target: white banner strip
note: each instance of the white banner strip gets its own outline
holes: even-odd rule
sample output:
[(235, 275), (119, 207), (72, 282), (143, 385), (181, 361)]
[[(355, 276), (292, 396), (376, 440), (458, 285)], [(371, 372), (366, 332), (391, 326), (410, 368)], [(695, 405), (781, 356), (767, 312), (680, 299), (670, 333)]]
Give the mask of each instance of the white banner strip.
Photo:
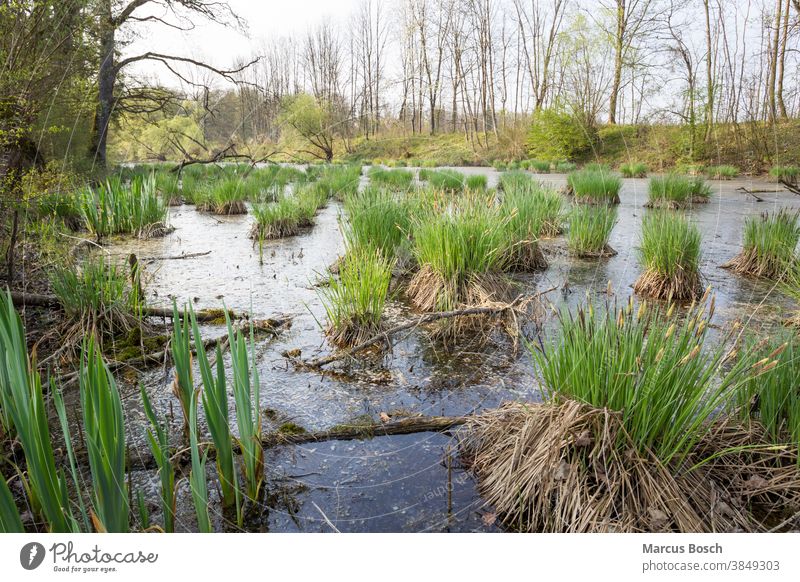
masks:
[(0, 570), (3, 581), (34, 580), (97, 579), (118, 581), (167, 580), (315, 580), (352, 582), (366, 580), (414, 582), (432, 580), (554, 580), (677, 580), (800, 580), (800, 534), (620, 535), (380, 534), (323, 535), (290, 534), (62, 535), (0, 535)]

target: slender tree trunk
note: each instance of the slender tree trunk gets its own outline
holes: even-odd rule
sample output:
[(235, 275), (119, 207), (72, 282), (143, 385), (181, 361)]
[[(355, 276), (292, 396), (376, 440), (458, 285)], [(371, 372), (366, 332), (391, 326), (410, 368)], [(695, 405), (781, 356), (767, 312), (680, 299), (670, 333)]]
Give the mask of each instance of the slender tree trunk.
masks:
[(782, 21), (782, 10), (783, 0), (776, 0), (776, 10), (774, 20), (774, 27), (770, 57), (768, 84), (768, 113), (770, 121), (774, 121), (777, 116), (776, 85), (781, 25)]
[(706, 81), (707, 85), (706, 116), (706, 127), (705, 142), (710, 141), (713, 132), (714, 114), (714, 85), (713, 62), (713, 51), (711, 35), (711, 26), (709, 0), (704, 0), (704, 7), (706, 30), (706, 46), (707, 50), (706, 59)]
[(617, 19), (615, 43), (615, 61), (614, 72), (609, 103), (609, 124), (616, 124), (616, 115), (619, 90), (620, 90), (623, 61), (624, 39), (626, 17), (625, 19), (626, 5), (625, 0), (617, 0)]
[(91, 147), (91, 153), (97, 166), (102, 169), (107, 168), (107, 142), (109, 126), (114, 105), (114, 89), (116, 78), (115, 47), (115, 35), (116, 29), (113, 19), (110, 0), (106, 0), (103, 4), (103, 13), (101, 17), (101, 59), (98, 77), (98, 103), (94, 123)]
[(783, 24), (781, 32), (782, 36), (780, 44), (777, 67), (777, 83), (776, 92), (778, 111), (779, 116), (784, 119), (788, 117), (787, 110), (784, 99), (783, 90), (785, 71), (785, 61), (787, 41), (789, 30), (789, 22), (790, 0), (786, 0), (783, 12)]

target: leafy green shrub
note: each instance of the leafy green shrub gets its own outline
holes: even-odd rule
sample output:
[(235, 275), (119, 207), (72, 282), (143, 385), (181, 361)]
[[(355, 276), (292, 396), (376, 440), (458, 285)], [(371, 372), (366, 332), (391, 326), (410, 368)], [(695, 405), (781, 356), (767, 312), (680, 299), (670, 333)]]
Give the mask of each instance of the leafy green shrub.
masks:
[(591, 139), (588, 131), (574, 116), (551, 109), (545, 109), (534, 114), (527, 140), (528, 152), (532, 158), (547, 159), (570, 159), (586, 151), (591, 146)]

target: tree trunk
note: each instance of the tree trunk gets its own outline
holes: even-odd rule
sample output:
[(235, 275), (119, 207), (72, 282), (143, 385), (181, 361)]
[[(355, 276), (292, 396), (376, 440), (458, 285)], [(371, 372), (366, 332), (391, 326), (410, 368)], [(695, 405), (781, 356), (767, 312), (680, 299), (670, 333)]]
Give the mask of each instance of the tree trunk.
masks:
[(787, 111), (783, 94), (783, 90), (785, 71), (785, 66), (786, 48), (789, 31), (789, 24), (790, 0), (786, 0), (783, 13), (782, 37), (781, 39), (777, 67), (777, 79), (776, 96), (779, 116), (784, 119), (788, 117)]
[(707, 100), (706, 105), (706, 127), (705, 142), (710, 141), (713, 132), (714, 100), (713, 58), (713, 50), (711, 42), (711, 29), (709, 0), (704, 0), (704, 5), (706, 29), (706, 43), (707, 47), (706, 64)]
[(100, 44), (101, 54), (101, 61), (98, 76), (98, 103), (95, 118), (91, 145), (94, 162), (99, 168), (103, 169), (107, 168), (107, 142), (109, 126), (114, 105), (114, 89), (117, 73), (115, 59), (115, 35), (116, 29), (111, 11), (111, 3), (107, 0), (103, 5), (103, 13), (101, 17), (101, 40)]
[(619, 90), (620, 90), (623, 61), (623, 57), (625, 26), (626, 19), (625, 16), (626, 9), (625, 0), (617, 0), (617, 20), (615, 44), (615, 63), (614, 74), (609, 103), (609, 124), (616, 124), (616, 115)]

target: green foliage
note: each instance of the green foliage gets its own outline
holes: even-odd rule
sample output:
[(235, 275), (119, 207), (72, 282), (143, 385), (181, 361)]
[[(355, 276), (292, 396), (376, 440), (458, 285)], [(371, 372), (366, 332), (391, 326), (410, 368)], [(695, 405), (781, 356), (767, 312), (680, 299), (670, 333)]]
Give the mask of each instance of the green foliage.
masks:
[(797, 247), (800, 242), (800, 214), (796, 211), (782, 209), (770, 214), (764, 213), (759, 216), (751, 216), (746, 219), (744, 231), (744, 252), (754, 264), (750, 270), (756, 275), (775, 280), (783, 280), (789, 278), (798, 268), (798, 260)]
[(2, 396), (2, 411), (6, 430), (14, 430), (24, 452), (27, 469), (27, 489), (34, 509), (46, 522), (48, 531), (55, 533), (77, 532), (78, 526), (70, 511), (70, 504), (63, 472), (57, 469), (39, 373), (36, 370), (36, 361), (28, 358), (26, 338), (21, 319), (14, 308), (10, 293), (0, 295), (0, 355), (4, 364), (0, 369), (0, 392)]
[(188, 421), (190, 426), (189, 433), (191, 468), (189, 479), (190, 489), (198, 525), (198, 532), (203, 533), (210, 533), (212, 530), (209, 512), (209, 506), (206, 476), (207, 450), (200, 455), (197, 422), (198, 404), (196, 395), (191, 398)]
[(158, 468), (160, 487), (160, 497), (164, 523), (163, 529), (167, 534), (175, 531), (176, 493), (175, 488), (175, 472), (170, 460), (169, 439), (169, 425), (167, 421), (162, 422), (158, 420), (143, 385), (140, 391), (144, 409), (149, 425), (146, 434), (149, 445)]
[(190, 410), (192, 402), (196, 397), (192, 367), (192, 353), (189, 318), (186, 309), (181, 313), (173, 301), (173, 329), (170, 344), (172, 359), (175, 369), (172, 390), (180, 404), (184, 421), (184, 433), (188, 436), (191, 430), (190, 424)]
[(357, 246), (349, 248), (339, 267), (339, 277), (330, 277), (327, 285), (321, 289), (320, 294), (329, 322), (328, 334), (340, 344), (353, 345), (374, 334), (379, 328), (392, 274), (394, 260), (369, 246)]
[(788, 443), (796, 447), (800, 445), (800, 342), (792, 333), (780, 333), (757, 343), (753, 340), (743, 359), (751, 372), (746, 382), (740, 385), (736, 391), (734, 403), (740, 416), (747, 421), (757, 420), (762, 424), (771, 440), (777, 444)]
[(466, 189), (475, 191), (478, 190), (486, 190), (488, 187), (488, 177), (484, 175), (470, 175), (466, 177), (465, 183)]
[(388, 170), (375, 166), (372, 166), (369, 172), (370, 183), (377, 185), (382, 185), (397, 190), (406, 190), (410, 187), (415, 175), (412, 171), (402, 169)]
[(13, 496), (8, 486), (5, 478), (0, 473), (0, 533), (24, 533), (24, 529), (18, 509), (15, 504)]
[(567, 177), (567, 184), (576, 198), (582, 202), (601, 204), (619, 204), (619, 193), (622, 187), (622, 182), (619, 176), (608, 171), (592, 168), (588, 168), (570, 173)]
[(705, 168), (706, 175), (709, 179), (720, 180), (728, 180), (736, 178), (739, 174), (739, 169), (734, 166), (728, 165), (720, 165), (716, 166), (710, 166)]
[(95, 526), (98, 531), (113, 533), (127, 533), (129, 528), (129, 505), (126, 481), (125, 429), (120, 396), (113, 376), (104, 361), (94, 338), (90, 338), (84, 346), (80, 372), (80, 395), (87, 449), (92, 478), (92, 495), (95, 519)]
[(641, 260), (646, 269), (667, 278), (681, 277), (699, 272), (701, 253), (701, 234), (698, 228), (681, 215), (664, 212), (650, 212), (645, 216), (642, 226), (642, 238), (640, 250)]
[(572, 209), (569, 219), (568, 247), (571, 254), (582, 257), (607, 255), (611, 253), (608, 243), (617, 218), (617, 211), (615, 207), (606, 205), (589, 206), (585, 205), (578, 205)]
[(775, 166), (770, 169), (769, 175), (776, 180), (780, 180), (792, 183), (796, 183), (800, 177), (800, 167), (796, 166)]
[(208, 426), (216, 452), (216, 466), (224, 505), (230, 507), (238, 503), (238, 480), (236, 476), (232, 436), (229, 423), (227, 385), (221, 347), (216, 345), (216, 376), (212, 370), (194, 311), (190, 309), (191, 323), (197, 357), (203, 385), (203, 405)]
[(238, 441), (242, 452), (242, 463), (247, 496), (254, 501), (258, 499), (264, 476), (264, 453), (261, 440), (262, 432), (260, 401), (261, 390), (258, 369), (256, 364), (255, 341), (251, 330), (249, 343), (240, 330), (234, 331), (229, 316), (226, 310), (226, 319), (233, 372), (233, 387), (237, 424), (239, 431)]
[(620, 165), (619, 170), (623, 177), (628, 178), (643, 178), (647, 176), (648, 168), (646, 164), (639, 162), (628, 162)]
[(544, 160), (533, 159), (528, 161), (528, 165), (531, 170), (537, 173), (542, 173), (546, 174), (550, 172), (551, 166), (551, 162)]
[(533, 354), (543, 377), (545, 390), (550, 398), (573, 398), (598, 408), (607, 408), (620, 413), (627, 432), (643, 453), (653, 451), (663, 463), (684, 458), (709, 429), (710, 421), (718, 409), (726, 404), (734, 388), (745, 379), (743, 363), (722, 369), (729, 350), (724, 343), (709, 347), (708, 332), (713, 307), (706, 311), (705, 305), (696, 306), (685, 318), (674, 314), (674, 310), (648, 309), (644, 303), (635, 311), (631, 302), (624, 309), (583, 307), (574, 315), (565, 311), (560, 315), (560, 338)]
[(707, 202), (711, 195), (711, 190), (701, 177), (689, 177), (678, 174), (668, 174), (664, 176), (656, 176), (650, 179), (649, 186), (649, 205), (655, 207), (680, 208), (695, 203)]
[(119, 178), (111, 178), (105, 183), (94, 189), (88, 187), (81, 201), (83, 218), (89, 231), (99, 239), (116, 234), (132, 234), (140, 238), (146, 238), (162, 235), (169, 231), (168, 224), (168, 209), (163, 199), (159, 196), (154, 175), (146, 177), (136, 176), (128, 186), (123, 186)]
[(592, 144), (586, 127), (576, 118), (568, 114), (552, 109), (544, 109), (534, 114), (528, 136), (528, 152), (533, 158), (546, 159), (568, 159), (576, 157), (586, 151)]
[(369, 187), (361, 192), (349, 196), (345, 201), (345, 207), (349, 216), (349, 222), (345, 231), (345, 237), (350, 248), (369, 248), (380, 252), (386, 258), (394, 258), (401, 248), (407, 245), (411, 218), (407, 208), (389, 190)]

